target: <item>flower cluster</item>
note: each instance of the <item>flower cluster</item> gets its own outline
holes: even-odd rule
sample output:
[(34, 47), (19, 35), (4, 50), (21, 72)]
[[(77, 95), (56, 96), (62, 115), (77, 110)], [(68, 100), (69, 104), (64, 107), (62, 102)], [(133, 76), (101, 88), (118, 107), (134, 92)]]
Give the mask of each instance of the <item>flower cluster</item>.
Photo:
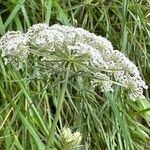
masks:
[[(67, 51), (76, 57), (84, 55), (89, 56), (85, 58), (87, 59), (83, 59), (85, 65), (91, 65), (93, 68), (98, 67), (100, 68), (98, 69), (103, 71), (103, 73), (99, 71), (95, 75), (95, 77), (100, 79), (93, 79), (91, 82), (93, 87), (99, 85), (102, 91), (113, 91), (111, 77), (115, 78), (115, 81), (119, 82), (124, 87), (128, 89), (130, 98), (134, 100), (139, 98), (143, 98), (143, 89), (146, 89), (147, 87), (142, 79), (138, 70), (134, 63), (133, 63), (122, 53), (117, 50), (114, 50), (112, 44), (106, 38), (96, 35), (85, 30), (81, 28), (77, 28), (65, 26), (63, 26), (56, 24), (49, 27), (47, 24), (36, 24), (29, 28), (27, 33), (23, 34), (19, 31), (15, 32), (16, 31), (7, 32), (0, 40), (0, 48), (2, 51), (2, 58), (3, 56), (6, 64), (11, 62), (15, 63), (20, 59), (22, 63), (27, 57), (29, 53), (29, 49), (35, 48), (37, 49), (46, 50), (51, 53), (47, 53), (42, 55), (42, 60), (46, 62), (55, 59), (55, 63), (59, 57), (52, 57), (48, 56), (52, 53), (57, 55), (58, 49), (62, 51)], [(62, 57), (60, 52), (59, 59)], [(53, 63), (54, 67), (56, 65)], [(41, 52), (45, 53), (44, 51)]]
[(29, 39), (29, 40), (31, 44), (43, 47), (44, 46), (49, 46), (53, 47), (55, 45), (53, 44), (60, 45), (58, 44), (63, 43), (63, 39), (64, 39), (63, 33), (59, 32), (59, 31), (54, 29), (50, 29), (50, 27), (48, 25), (44, 24), (36, 24), (29, 28), (28, 32), (26, 34)]
[(16, 31), (8, 31), (0, 40), (0, 49), (2, 50), (1, 55), (3, 58), (4, 56), (5, 64), (11, 63), (11, 62), (16, 64), (20, 68), (22, 66), (22, 62), (27, 58), (28, 54), (28, 45), (27, 47), (28, 40), (27, 36), (23, 34), (19, 31), (15, 32)]
[(82, 139), (81, 133), (77, 131), (73, 133), (71, 132), (70, 128), (63, 128), (61, 134), (60, 139), (63, 149), (70, 150), (71, 150), (80, 144), (80, 143)]
[(113, 92), (114, 91), (112, 87), (112, 81), (110, 80), (110, 76), (109, 78), (106, 74), (99, 73), (95, 73), (94, 76), (95, 78), (92, 80), (91, 81), (92, 86), (96, 87), (94, 86), (100, 86), (102, 93), (104, 91), (108, 92), (109, 91)]

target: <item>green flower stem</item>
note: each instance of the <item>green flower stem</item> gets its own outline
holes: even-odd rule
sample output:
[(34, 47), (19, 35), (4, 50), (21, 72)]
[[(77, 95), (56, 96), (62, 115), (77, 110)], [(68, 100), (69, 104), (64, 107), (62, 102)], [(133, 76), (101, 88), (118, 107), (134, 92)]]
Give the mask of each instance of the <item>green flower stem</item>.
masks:
[(49, 150), (50, 146), (52, 148), (54, 144), (54, 133), (57, 125), (58, 119), (59, 121), (60, 114), (62, 107), (64, 99), (65, 93), (67, 86), (69, 76), (70, 64), (69, 64), (67, 68), (67, 71), (65, 80), (62, 86), (62, 88), (61, 92), (60, 97), (56, 111), (56, 114), (55, 114), (53, 122), (51, 128), (49, 132), (49, 137), (48, 135), (47, 141), (46, 150)]

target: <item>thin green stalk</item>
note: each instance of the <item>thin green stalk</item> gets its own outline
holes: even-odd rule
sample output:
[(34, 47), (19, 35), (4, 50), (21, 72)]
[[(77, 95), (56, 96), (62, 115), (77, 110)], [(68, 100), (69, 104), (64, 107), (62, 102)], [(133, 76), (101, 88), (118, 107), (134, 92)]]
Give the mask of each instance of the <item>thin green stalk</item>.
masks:
[(26, 0), (19, 0), (18, 3), (11, 12), (11, 13), (7, 19), (4, 24), (5, 30), (7, 28), (9, 24), (10, 24), (17, 14), (21, 8), (25, 1)]
[(45, 20), (45, 24), (46, 22), (49, 26), (51, 16), (51, 12), (52, 2), (51, 0), (47, 0), (46, 5), (46, 9)]
[(59, 121), (60, 114), (64, 100), (64, 98), (67, 87), (68, 80), (69, 76), (70, 65), (69, 63), (67, 70), (66, 77), (64, 83), (63, 83), (61, 92), (60, 97), (56, 111), (56, 114), (55, 114), (53, 122), (51, 128), (49, 132), (49, 137), (48, 135), (47, 141), (46, 150), (49, 150), (50, 147), (53, 147), (54, 143), (54, 133), (57, 125), (58, 119)]
[[(48, 134), (48, 131), (40, 115), (32, 102), (32, 100), (28, 93), (28, 92), (25, 86), (26, 86), (26, 84), (23, 80), (23, 82), (18, 82), (20, 87), (21, 87), (21, 88), (23, 92), (26, 97), (26, 98), (29, 103), (29, 104), (33, 104), (31, 106), (39, 121), (41, 125), (41, 126), (46, 134)], [(14, 78), (15, 79), (17, 80), (18, 78), (17, 74), (14, 72), (10, 72)]]
[(127, 21), (127, 16), (128, 4), (128, 0), (123, 0), (122, 5), (123, 3), (123, 14), (122, 29), (122, 38), (121, 45), (122, 45), (121, 49), (123, 53), (127, 53), (126, 47), (127, 49), (128, 36), (128, 32), (126, 23)]

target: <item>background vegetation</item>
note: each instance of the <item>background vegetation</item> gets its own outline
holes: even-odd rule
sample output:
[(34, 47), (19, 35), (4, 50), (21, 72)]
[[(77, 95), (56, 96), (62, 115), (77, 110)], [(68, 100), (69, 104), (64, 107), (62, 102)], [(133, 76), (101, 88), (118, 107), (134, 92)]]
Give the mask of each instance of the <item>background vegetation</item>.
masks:
[[(81, 27), (97, 34), (108, 38), (113, 44), (114, 48), (120, 50), (136, 64), (147, 84), (150, 85), (150, 0), (64, 0), (0, 0), (0, 34), (3, 35), (9, 30), (19, 30), (25, 33), (32, 24), (44, 22), (50, 25), (57, 23), (70, 26)], [(150, 117), (149, 88), (145, 93), (147, 101), (140, 100), (135, 102), (131, 101), (122, 96), (117, 88), (114, 96), (107, 95), (102, 98), (95, 93), (95, 97), (87, 91), (89, 89), (83, 89), (78, 85), (68, 85), (78, 93), (68, 93), (66, 89), (66, 96), (59, 120), (57, 129), (59, 134), (59, 129), (65, 126), (71, 127), (72, 130), (77, 130), (81, 132), (83, 137), (80, 149), (97, 150), (101, 149), (116, 150), (125, 150), (129, 149), (142, 150), (150, 150)], [(53, 81), (45, 80), (43, 76), (35, 77), (33, 73), (33, 69), (28, 69), (30, 65), (30, 60), (23, 72), (16, 71), (12, 66), (4, 66), (2, 58), (0, 61), (0, 149), (13, 150), (24, 150), (28, 149), (35, 150), (41, 150), (45, 149), (45, 145), (48, 141), (49, 130), (57, 107), (57, 101), (61, 89), (61, 85), (59, 76), (54, 79), (57, 86), (50, 84)], [(60, 144), (56, 142), (57, 149), (61, 149)]]

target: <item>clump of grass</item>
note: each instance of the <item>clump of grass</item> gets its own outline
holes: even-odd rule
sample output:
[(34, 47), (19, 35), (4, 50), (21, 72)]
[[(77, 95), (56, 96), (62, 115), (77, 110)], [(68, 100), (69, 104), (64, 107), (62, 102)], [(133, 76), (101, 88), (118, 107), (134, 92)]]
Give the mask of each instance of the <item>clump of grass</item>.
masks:
[[(36, 0), (28, 1), (18, 0), (20, 1), (3, 1), (0, 15), (0, 34), (2, 35), (9, 30), (14, 30), (27, 31), (27, 28), (36, 23), (43, 22), (50, 24), (58, 23), (82, 27), (88, 30), (107, 37), (113, 44), (116, 49), (120, 49), (127, 56), (136, 63), (142, 75), (148, 84), (150, 83), (149, 72), (150, 65), (149, 58), (149, 26), (148, 21), (150, 16), (148, 7), (150, 3), (148, 0), (138, 2), (134, 0), (126, 1), (100, 1), (64, 1), (60, 4), (57, 0), (53, 1), (40, 1)], [(64, 95), (63, 105), (56, 129), (54, 143), (55, 149), (60, 149), (61, 145), (59, 142), (59, 129), (65, 125), (71, 127), (73, 131), (79, 130), (82, 134), (82, 145), (78, 148), (83, 149), (122, 149), (149, 149), (150, 124), (149, 123), (150, 113), (149, 115), (150, 107), (149, 101), (145, 101), (140, 100), (135, 102), (129, 100), (126, 95), (122, 94), (119, 86), (114, 86), (115, 94), (105, 93), (99, 96), (100, 90), (98, 87), (94, 92), (90, 89), (88, 84), (81, 85), (81, 78), (85, 84), (89, 74), (82, 72), (71, 72)], [(19, 71), (13, 66), (9, 65), (5, 66), (2, 58), (0, 61), (0, 99), (0, 149), (37, 149), (44, 150), (50, 133), (49, 133), (60, 97), (67, 70), (56, 70), (54, 69), (49, 71), (45, 68), (41, 73), (41, 65), (34, 63), (37, 61), (32, 57), (28, 59), (23, 71)], [(44, 75), (54, 73), (54, 78), (45, 77)], [(144, 95), (149, 99), (149, 91), (147, 90)]]

